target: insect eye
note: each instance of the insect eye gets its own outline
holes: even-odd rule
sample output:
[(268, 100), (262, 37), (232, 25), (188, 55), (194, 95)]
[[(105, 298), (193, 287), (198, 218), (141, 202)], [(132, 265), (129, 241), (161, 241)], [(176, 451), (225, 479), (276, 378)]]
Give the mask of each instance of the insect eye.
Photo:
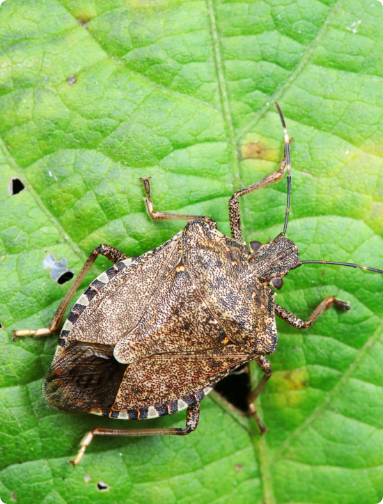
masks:
[(281, 278), (274, 278), (270, 280), (273, 286), (276, 290), (280, 290), (282, 288), (283, 284), (283, 279)]
[(250, 247), (251, 252), (254, 253), (261, 247), (262, 243), (258, 241), (251, 241), (249, 245)]

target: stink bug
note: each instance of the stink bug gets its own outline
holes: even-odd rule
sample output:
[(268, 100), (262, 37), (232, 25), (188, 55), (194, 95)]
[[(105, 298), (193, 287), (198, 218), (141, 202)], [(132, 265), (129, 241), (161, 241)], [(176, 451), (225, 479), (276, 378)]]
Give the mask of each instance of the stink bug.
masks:
[[(94, 436), (186, 435), (197, 428), (201, 401), (217, 382), (244, 363), (255, 360), (265, 374), (248, 398), (249, 410), (254, 416), (262, 433), (266, 431), (254, 408), (254, 402), (271, 375), (271, 367), (265, 355), (274, 353), (277, 344), (276, 315), (297, 328), (307, 328), (334, 303), (347, 311), (351, 305), (332, 296), (325, 298), (305, 322), (274, 302), (275, 289), (281, 289), (285, 275), (291, 270), (308, 263), (345, 265), (379, 273), (383, 270), (353, 264), (323, 261), (300, 261), (297, 246), (285, 237), (289, 218), (291, 175), (289, 139), (281, 110), (276, 103), (284, 130), (284, 156), (279, 169), (257, 182), (235, 193), (229, 201), (229, 210), (232, 239), (217, 231), (217, 223), (208, 217), (155, 211), (150, 195), (150, 179), (142, 179), (146, 194), (145, 203), (150, 218), (156, 220), (179, 219), (188, 221), (185, 229), (160, 246), (138, 257), (130, 258), (110, 245), (101, 245), (94, 249), (57, 310), (49, 328), (14, 331), (15, 337), (30, 335), (40, 336), (55, 332), (59, 327), (68, 304), (95, 260), (101, 254), (115, 263), (93, 281), (72, 308), (62, 329), (54, 358), (43, 384), (43, 395), (51, 407), (69, 412), (85, 412), (121, 419), (150, 419), (187, 409), (186, 428), (127, 429), (95, 428), (83, 438), (80, 451), (71, 464), (77, 465)], [(287, 207), (283, 230), (271, 243), (250, 242), (250, 251), (243, 242), (238, 197), (280, 181), (287, 170)]]

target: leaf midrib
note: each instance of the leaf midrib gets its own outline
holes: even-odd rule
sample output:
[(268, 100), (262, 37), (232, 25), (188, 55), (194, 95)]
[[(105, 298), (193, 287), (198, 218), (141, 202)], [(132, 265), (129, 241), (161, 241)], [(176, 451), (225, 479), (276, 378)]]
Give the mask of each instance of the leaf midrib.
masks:
[(218, 37), (218, 33), (216, 23), (216, 13), (215, 15), (213, 0), (207, 0), (207, 6), (210, 19), (210, 23), (214, 50), (214, 54), (219, 87), (222, 106), (223, 116), (229, 136), (229, 143), (232, 160), (233, 184), (235, 190), (239, 190), (240, 176), (237, 145), (235, 138), (233, 123), (228, 98), (226, 83), (224, 76), (224, 71), (222, 61), (222, 56)]

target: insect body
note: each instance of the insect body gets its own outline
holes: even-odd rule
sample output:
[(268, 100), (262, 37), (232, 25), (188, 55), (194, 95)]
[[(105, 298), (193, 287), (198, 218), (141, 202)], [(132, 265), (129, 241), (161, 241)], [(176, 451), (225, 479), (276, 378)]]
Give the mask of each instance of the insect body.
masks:
[[(349, 309), (349, 304), (332, 296), (325, 298), (305, 323), (276, 303), (274, 290), (282, 287), (284, 275), (305, 263), (343, 264), (382, 273), (383, 271), (351, 264), (316, 261), (300, 261), (297, 246), (285, 237), (288, 222), (291, 184), (289, 140), (282, 113), (277, 105), (285, 133), (285, 156), (279, 169), (258, 182), (235, 193), (229, 203), (232, 239), (218, 232), (216, 223), (210, 217), (159, 212), (155, 211), (151, 200), (149, 179), (143, 179), (146, 195), (145, 202), (150, 217), (155, 220), (182, 219), (189, 221), (185, 229), (159, 247), (136, 258), (129, 258), (110, 245), (101, 245), (93, 251), (62, 302), (48, 329), (16, 331), (14, 336), (45, 335), (57, 330), (71, 298), (99, 254), (113, 261), (114, 265), (94, 280), (72, 308), (62, 329), (53, 362), (45, 377), (43, 393), (49, 405), (59, 410), (90, 413), (121, 419), (149, 419), (187, 409), (186, 428), (128, 430), (97, 428), (87, 434), (81, 444), (81, 450), (72, 463), (77, 465), (94, 435), (120, 436), (171, 435), (185, 435), (197, 428), (200, 402), (218, 381), (238, 367), (251, 360), (256, 360), (264, 372), (263, 378), (248, 398), (250, 411), (255, 417), (262, 433), (266, 431), (255, 410), (254, 401), (271, 375), (271, 367), (265, 356), (274, 352), (277, 344), (276, 315), (298, 328), (307, 328), (332, 304)], [(242, 240), (238, 197), (277, 182), (287, 170), (287, 208), (283, 232), (270, 243), (250, 242), (250, 251)]]

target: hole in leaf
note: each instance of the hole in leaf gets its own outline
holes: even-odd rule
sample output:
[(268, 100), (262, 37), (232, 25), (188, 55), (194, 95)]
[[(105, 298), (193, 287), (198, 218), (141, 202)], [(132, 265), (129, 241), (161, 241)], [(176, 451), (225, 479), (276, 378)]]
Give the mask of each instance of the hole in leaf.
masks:
[(0, 329), (4, 328), (3, 327), (3, 325), (0, 321)]
[(60, 286), (61, 285), (69, 281), (74, 277), (74, 273), (72, 271), (68, 270), (58, 278), (57, 282)]
[(236, 408), (245, 413), (249, 412), (248, 411), (247, 397), (251, 391), (247, 365), (245, 364), (222, 380), (215, 385), (214, 389)]
[(25, 189), (25, 185), (23, 183), (19, 178), (12, 178), (9, 185), (9, 192), (10, 196), (16, 195)]
[(68, 281), (70, 281), (74, 277), (74, 273), (72, 269), (68, 270), (68, 266), (67, 261), (65, 257), (57, 261), (53, 254), (49, 254), (43, 261), (43, 265), (44, 269), (51, 269), (51, 276), (52, 280), (57, 282), (60, 286)]
[(109, 486), (105, 483), (101, 481), (100, 480), (97, 484), (97, 486), (98, 490), (102, 491), (106, 491), (109, 490)]

